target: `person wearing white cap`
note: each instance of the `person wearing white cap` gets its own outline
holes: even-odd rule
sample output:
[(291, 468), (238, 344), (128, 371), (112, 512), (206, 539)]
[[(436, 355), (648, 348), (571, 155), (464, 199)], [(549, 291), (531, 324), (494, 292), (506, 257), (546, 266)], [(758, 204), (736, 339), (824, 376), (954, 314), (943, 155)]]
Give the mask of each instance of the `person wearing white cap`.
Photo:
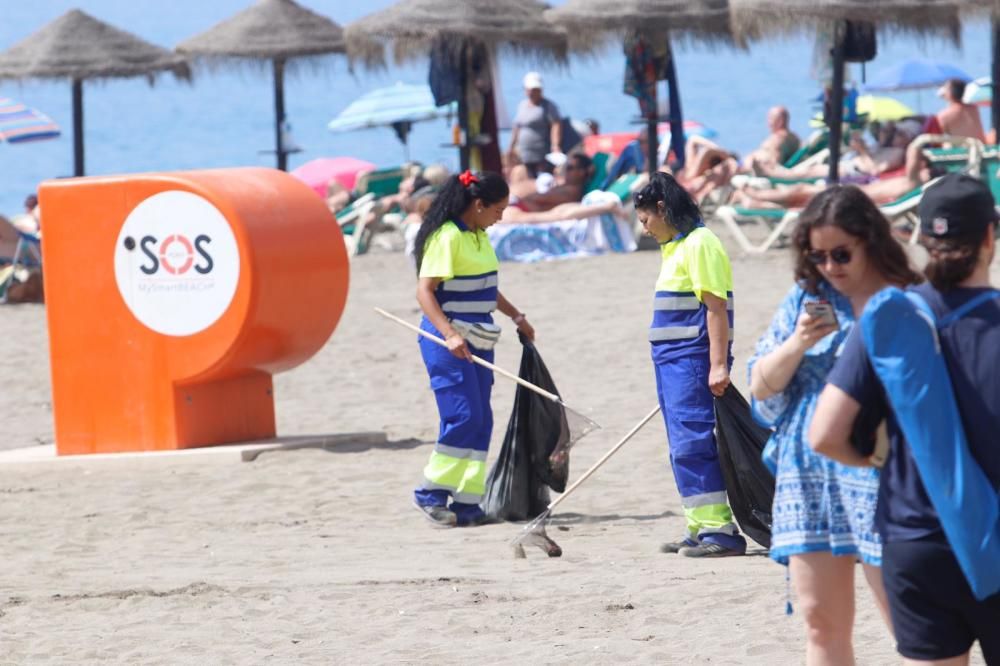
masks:
[(543, 83), (541, 75), (533, 70), (525, 75), (523, 81), (526, 94), (526, 98), (520, 102), (514, 119), (510, 145), (507, 156), (509, 164), (513, 164), (515, 155), (519, 156), (521, 163), (525, 165), (532, 178), (536, 177), (540, 171), (551, 171), (551, 167), (546, 160), (546, 155), (553, 151), (559, 151), (561, 140), (561, 118), (558, 108), (554, 103), (543, 96)]

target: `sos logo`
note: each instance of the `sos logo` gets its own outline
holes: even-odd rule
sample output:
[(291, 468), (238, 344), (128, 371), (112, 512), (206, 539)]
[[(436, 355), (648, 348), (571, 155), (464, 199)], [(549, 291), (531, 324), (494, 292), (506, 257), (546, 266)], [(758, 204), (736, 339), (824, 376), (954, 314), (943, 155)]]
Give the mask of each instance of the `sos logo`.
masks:
[[(207, 246), (213, 241), (207, 234), (197, 235), (193, 241), (183, 234), (172, 234), (160, 241), (155, 235), (144, 235), (137, 245), (144, 256), (144, 263), (138, 267), (145, 275), (154, 276), (162, 270), (169, 275), (182, 276), (192, 270), (201, 275), (207, 275), (212, 272), (215, 264)], [(124, 240), (125, 250), (133, 251), (136, 247), (135, 239), (128, 235)]]
[(192, 335), (209, 327), (224, 314), (233, 302), (240, 276), (240, 252), (232, 226), (219, 209), (209, 200), (193, 192), (168, 190), (153, 195), (139, 202), (123, 221), (114, 246), (115, 281), (124, 303), (140, 323), (161, 334), (175, 336)]

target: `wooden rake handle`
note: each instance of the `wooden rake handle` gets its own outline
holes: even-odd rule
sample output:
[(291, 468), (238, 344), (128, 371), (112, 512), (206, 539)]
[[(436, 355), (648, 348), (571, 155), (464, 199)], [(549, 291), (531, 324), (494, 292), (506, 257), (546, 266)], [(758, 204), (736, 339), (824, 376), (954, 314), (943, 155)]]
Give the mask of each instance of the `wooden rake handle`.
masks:
[[(526, 388), (564, 407), (566, 406), (557, 395), (527, 381), (515, 374), (507, 371), (473, 354), (472, 358), (473, 362), (509, 379)], [(440, 338), (380, 308), (374, 308), (376, 313), (405, 327), (434, 342), (443, 347), (447, 348), (446, 342)]]
[(555, 507), (568, 497), (585, 481), (602, 466), (620, 449), (649, 421), (660, 411), (660, 407), (658, 406), (653, 410), (636, 425), (600, 459), (578, 479), (557, 498), (548, 505), (547, 512), (551, 512)]

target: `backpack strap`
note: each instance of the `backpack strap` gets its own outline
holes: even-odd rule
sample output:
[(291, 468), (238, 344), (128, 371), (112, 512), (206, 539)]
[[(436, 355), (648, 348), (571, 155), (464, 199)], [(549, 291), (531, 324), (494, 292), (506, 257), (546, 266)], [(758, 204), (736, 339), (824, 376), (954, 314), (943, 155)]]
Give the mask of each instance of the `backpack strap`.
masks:
[(1000, 298), (1000, 290), (990, 290), (974, 297), (958, 308), (952, 311), (940, 319), (938, 323), (938, 328), (941, 329), (946, 327), (964, 317), (984, 303)]

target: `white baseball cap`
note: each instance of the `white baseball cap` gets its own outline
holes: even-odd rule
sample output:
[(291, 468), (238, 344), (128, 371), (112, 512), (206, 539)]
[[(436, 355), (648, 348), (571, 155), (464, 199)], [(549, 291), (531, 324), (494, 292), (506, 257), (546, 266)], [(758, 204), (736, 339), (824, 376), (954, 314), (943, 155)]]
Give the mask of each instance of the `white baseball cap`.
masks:
[(523, 81), (523, 85), (526, 90), (537, 89), (543, 89), (543, 81), (541, 76), (538, 72), (532, 71), (525, 74)]

